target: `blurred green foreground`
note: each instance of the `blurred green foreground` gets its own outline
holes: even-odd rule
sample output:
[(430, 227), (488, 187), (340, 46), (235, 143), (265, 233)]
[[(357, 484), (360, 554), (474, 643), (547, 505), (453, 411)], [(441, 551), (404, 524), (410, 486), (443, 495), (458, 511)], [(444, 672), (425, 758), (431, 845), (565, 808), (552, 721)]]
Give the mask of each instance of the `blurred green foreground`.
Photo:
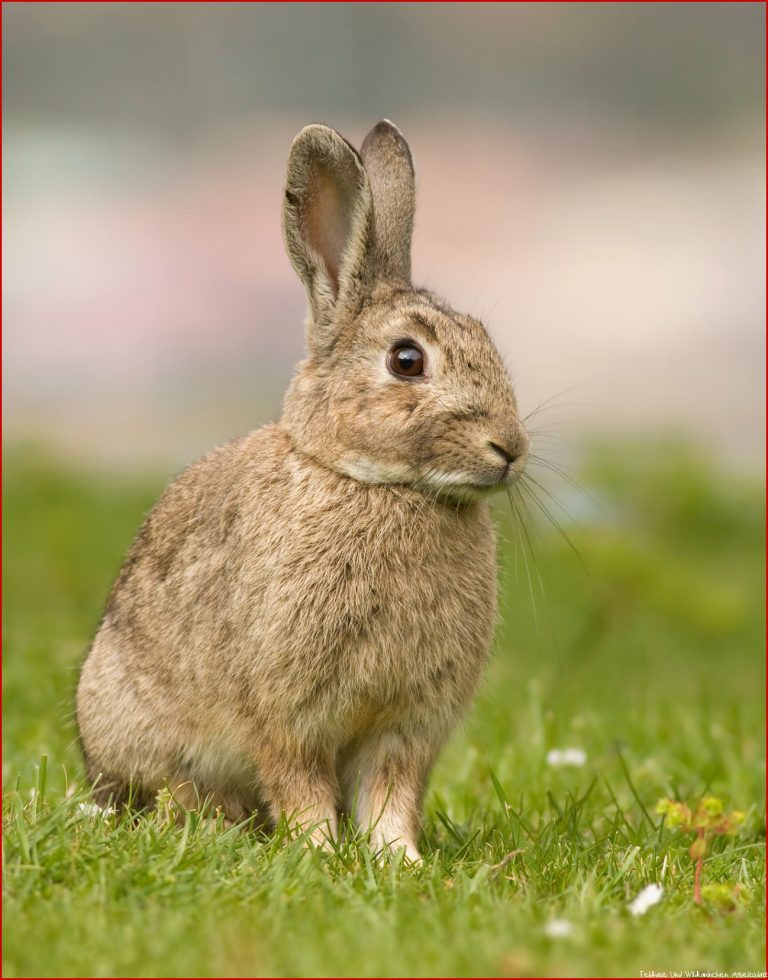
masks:
[[(77, 670), (126, 547), (167, 477), (136, 479), (71, 470), (27, 449), (5, 458), (4, 728), (5, 976), (638, 976), (640, 971), (752, 971), (764, 969), (763, 488), (710, 470), (678, 444), (633, 444), (631, 453), (605, 447), (592, 453), (576, 475), (588, 498), (565, 477), (545, 484), (572, 516), (531, 483), (571, 540), (563, 540), (531, 498), (524, 532), (502, 498), (497, 504), (501, 536), (501, 626), (494, 662), (470, 716), (439, 762), (427, 794), (423, 868), (403, 868), (397, 859), (380, 866), (362, 842), (350, 838), (331, 856), (192, 817), (181, 828), (156, 815), (134, 821), (89, 812), (72, 717)], [(694, 905), (688, 836), (665, 828), (653, 808), (661, 796), (692, 802), (709, 793), (748, 815), (737, 837), (717, 840), (704, 866), (704, 883), (725, 885), (721, 904)], [(664, 885), (663, 899), (643, 916), (632, 917), (627, 905), (648, 882)], [(553, 767), (546, 754), (567, 747), (584, 751), (584, 765)]]

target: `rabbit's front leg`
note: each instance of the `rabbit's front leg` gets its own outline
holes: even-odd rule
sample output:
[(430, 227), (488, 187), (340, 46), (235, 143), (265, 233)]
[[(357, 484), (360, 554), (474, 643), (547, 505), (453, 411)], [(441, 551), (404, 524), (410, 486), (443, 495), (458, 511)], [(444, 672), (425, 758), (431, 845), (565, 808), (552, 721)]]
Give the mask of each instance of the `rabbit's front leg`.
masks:
[(291, 826), (308, 833), (311, 841), (316, 845), (327, 848), (338, 832), (339, 788), (332, 757), (327, 752), (306, 747), (297, 750), (295, 746), (277, 748), (273, 745), (269, 751), (259, 753), (260, 790), (275, 822), (284, 816)]
[(407, 859), (414, 862), (422, 860), (417, 845), (421, 824), (421, 810), (423, 794), (437, 748), (424, 736), (407, 736), (400, 732), (388, 731), (370, 736), (348, 759), (343, 772), (346, 808), (352, 815), (360, 829), (370, 833), (371, 844), (378, 849), (388, 848), (395, 850), (404, 847)]

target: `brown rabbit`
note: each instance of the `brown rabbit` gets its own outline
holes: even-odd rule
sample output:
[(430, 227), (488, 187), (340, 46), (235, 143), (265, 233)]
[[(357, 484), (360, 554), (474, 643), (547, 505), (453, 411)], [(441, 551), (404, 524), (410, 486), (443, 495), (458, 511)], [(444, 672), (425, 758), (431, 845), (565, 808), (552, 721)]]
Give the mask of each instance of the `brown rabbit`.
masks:
[(469, 703), (489, 654), (496, 618), (495, 534), (485, 498), (520, 475), (529, 447), (509, 378), (483, 325), (409, 281), (415, 188), (411, 153), (399, 129), (383, 120), (370, 131), (359, 153), (334, 130), (315, 124), (301, 130), (290, 150), (282, 223), (289, 256), (308, 292), (307, 353), (288, 390), (281, 419), (213, 451), (171, 484), (145, 521), (120, 572), (80, 678), (76, 709), (90, 777), (101, 800), (150, 802), (167, 785), (185, 804), (209, 796), (234, 820), (257, 811), (269, 822), (284, 814), (321, 841), (336, 833), (339, 813), (349, 813), (377, 847), (405, 847), (408, 859), (416, 859), (422, 797), (435, 756)]

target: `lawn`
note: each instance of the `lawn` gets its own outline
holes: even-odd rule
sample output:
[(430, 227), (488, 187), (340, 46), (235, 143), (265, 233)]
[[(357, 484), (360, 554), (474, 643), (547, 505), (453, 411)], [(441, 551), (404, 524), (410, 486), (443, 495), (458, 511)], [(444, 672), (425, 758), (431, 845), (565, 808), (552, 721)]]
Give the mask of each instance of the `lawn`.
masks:
[[(572, 516), (558, 512), (569, 542), (551, 527), (533, 501), (525, 533), (500, 499), (502, 623), (492, 666), (471, 714), (440, 760), (427, 793), (423, 867), (409, 868), (396, 859), (381, 864), (352, 836), (329, 855), (193, 815), (180, 827), (165, 810), (133, 820), (90, 810), (72, 715), (77, 672), (123, 552), (165, 479), (79, 472), (26, 449), (5, 458), (4, 729), (5, 977), (138, 976), (640, 976), (642, 971), (764, 971), (763, 488), (710, 470), (680, 444), (634, 443), (630, 453), (604, 447), (588, 454), (576, 475), (594, 500), (583, 497), (566, 478), (551, 485)], [(737, 835), (714, 839), (703, 866), (704, 886), (722, 885), (718, 901), (693, 902), (692, 836), (670, 826), (655, 811), (656, 801), (667, 796), (693, 804), (709, 794), (747, 815)], [(663, 898), (643, 915), (633, 916), (627, 905), (650, 882), (663, 885)], [(551, 765), (549, 751), (582, 749), (583, 765)]]

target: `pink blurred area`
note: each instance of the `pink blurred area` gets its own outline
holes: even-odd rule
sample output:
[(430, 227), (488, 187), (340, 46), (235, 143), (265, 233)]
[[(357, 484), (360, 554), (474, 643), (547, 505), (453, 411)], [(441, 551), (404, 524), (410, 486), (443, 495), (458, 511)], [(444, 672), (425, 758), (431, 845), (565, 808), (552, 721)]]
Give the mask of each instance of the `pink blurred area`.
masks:
[[(539, 419), (575, 443), (606, 433), (629, 440), (669, 432), (687, 434), (722, 459), (753, 467), (762, 461), (764, 209), (763, 134), (754, 107), (739, 107), (715, 125), (679, 126), (622, 112), (581, 111), (481, 103), (486, 79), (474, 105), (415, 90), (413, 100), (379, 91), (359, 105), (347, 94), (291, 106), (261, 89), (228, 117), (223, 96), (212, 119), (189, 120), (182, 138), (133, 112), (129, 120), (59, 108), (44, 84), (37, 103), (11, 95), (5, 118), (4, 218), (5, 432), (8, 440), (29, 440), (106, 464), (184, 463), (211, 446), (279, 414), (281, 393), (303, 348), (304, 293), (285, 256), (280, 230), (280, 206), (287, 149), (300, 126), (317, 120), (334, 126), (358, 146), (377, 117), (388, 115), (405, 131), (415, 156), (419, 183), (413, 271), (417, 282), (443, 293), (454, 306), (484, 318), (511, 368), (523, 413), (556, 396)], [(30, 18), (6, 23), (5, 43), (18, 43), (7, 71), (28, 72), (52, 27)], [(56, 36), (66, 71), (78, 74), (76, 43), (67, 62), (67, 42), (117, 46), (121, 23), (99, 4), (103, 30), (90, 41), (61, 10), (54, 16), (74, 34)], [(186, 69), (194, 78), (199, 57), (210, 79), (228, 72), (226, 43), (207, 48), (205, 30), (217, 35), (211, 9)], [(574, 42), (554, 11), (526, 11), (519, 24), (530, 40), (557, 37), (573, 58)], [(502, 13), (484, 24), (468, 13), (434, 20), (440, 30), (467, 28), (483, 72), (483, 51)], [(162, 6), (172, 25), (185, 17)], [(590, 11), (594, 32), (606, 23)], [(296, 29), (312, 30), (295, 12)], [(260, 12), (251, 12), (256, 38)], [(174, 48), (171, 30), (161, 42)]]

